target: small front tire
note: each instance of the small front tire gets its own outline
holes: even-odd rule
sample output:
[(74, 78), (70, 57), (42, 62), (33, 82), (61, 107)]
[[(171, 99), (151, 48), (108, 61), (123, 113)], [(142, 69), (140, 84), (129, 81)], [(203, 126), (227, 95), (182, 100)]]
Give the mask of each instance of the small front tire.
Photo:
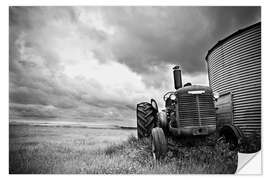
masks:
[(153, 158), (155, 159), (159, 159), (165, 156), (166, 156), (168, 150), (167, 141), (164, 133), (162, 129), (163, 128), (155, 127), (157, 128), (153, 128), (151, 133), (152, 149)]

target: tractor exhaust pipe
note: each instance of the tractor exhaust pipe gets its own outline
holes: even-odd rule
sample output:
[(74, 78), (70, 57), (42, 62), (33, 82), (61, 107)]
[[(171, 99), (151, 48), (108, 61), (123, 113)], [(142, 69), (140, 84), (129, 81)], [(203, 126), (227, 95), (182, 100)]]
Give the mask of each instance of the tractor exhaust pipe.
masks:
[(173, 71), (174, 81), (174, 85), (176, 90), (180, 88), (182, 88), (182, 82), (181, 71), (179, 66), (175, 66), (174, 68), (173, 66)]

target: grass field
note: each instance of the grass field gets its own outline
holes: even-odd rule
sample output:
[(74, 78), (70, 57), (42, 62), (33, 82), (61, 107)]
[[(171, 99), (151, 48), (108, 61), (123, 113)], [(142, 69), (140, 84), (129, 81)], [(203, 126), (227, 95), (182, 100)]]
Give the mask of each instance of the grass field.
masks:
[(23, 173), (48, 174), (46, 173), (61, 174), (66, 173), (70, 174), (74, 173), (101, 174), (180, 174), (184, 173), (201, 174), (207, 173), (214, 174), (234, 173), (237, 168), (237, 153), (228, 150), (227, 144), (222, 143), (216, 144), (211, 142), (209, 146), (201, 143), (181, 147), (178, 151), (169, 151), (166, 158), (158, 162), (153, 161), (151, 154), (151, 148), (149, 140), (138, 141), (134, 135), (136, 130), (101, 129), (79, 128), (53, 127), (10, 125), (9, 146), (9, 172), (12, 174)]

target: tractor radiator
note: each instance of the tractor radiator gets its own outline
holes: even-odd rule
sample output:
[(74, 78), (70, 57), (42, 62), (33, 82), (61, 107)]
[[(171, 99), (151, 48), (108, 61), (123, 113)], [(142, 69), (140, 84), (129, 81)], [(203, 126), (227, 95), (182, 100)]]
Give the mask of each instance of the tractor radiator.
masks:
[(182, 94), (178, 96), (178, 103), (180, 127), (195, 126), (200, 126), (215, 125), (216, 123), (216, 118), (214, 104), (212, 95), (206, 94)]

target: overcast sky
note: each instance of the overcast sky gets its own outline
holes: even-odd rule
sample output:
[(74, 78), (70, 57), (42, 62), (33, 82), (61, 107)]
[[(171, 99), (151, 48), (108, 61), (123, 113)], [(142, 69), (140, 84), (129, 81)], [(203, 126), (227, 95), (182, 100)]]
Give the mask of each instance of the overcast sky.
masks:
[(134, 123), (135, 119), (136, 104), (142, 101), (148, 101), (153, 97), (162, 105), (162, 96), (167, 91), (173, 90), (173, 78), (171, 68), (175, 65), (180, 65), (183, 73), (183, 82), (190, 82), (196, 84), (208, 85), (206, 63), (204, 59), (207, 52), (216, 42), (240, 29), (260, 21), (261, 16), (259, 7), (10, 7), (9, 22), (9, 41), (10, 53), (9, 64), (10, 118), (51, 118), (51, 117), (102, 121), (121, 120)]

